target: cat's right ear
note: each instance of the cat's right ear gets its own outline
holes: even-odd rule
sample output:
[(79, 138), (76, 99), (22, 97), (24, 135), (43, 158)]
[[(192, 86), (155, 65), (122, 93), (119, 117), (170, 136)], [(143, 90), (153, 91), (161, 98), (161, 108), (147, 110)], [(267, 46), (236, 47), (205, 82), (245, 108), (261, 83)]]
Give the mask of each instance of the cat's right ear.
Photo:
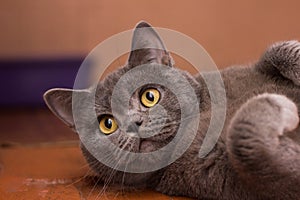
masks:
[(144, 21), (140, 21), (136, 26), (134, 30), (132, 39), (131, 50), (128, 61), (129, 66), (135, 67), (136, 66), (148, 63), (156, 63), (161, 64), (172, 67), (174, 63), (172, 58), (166, 48), (162, 40), (158, 34), (151, 25)]
[(70, 89), (54, 88), (56, 89), (51, 89), (44, 93), (43, 97), (46, 104), (51, 111), (60, 119), (71, 128), (75, 131), (75, 127), (73, 115), (72, 110), (72, 97), (73, 93), (76, 93), (80, 95), (84, 96), (88, 95), (88, 92), (84, 90), (74, 90)]

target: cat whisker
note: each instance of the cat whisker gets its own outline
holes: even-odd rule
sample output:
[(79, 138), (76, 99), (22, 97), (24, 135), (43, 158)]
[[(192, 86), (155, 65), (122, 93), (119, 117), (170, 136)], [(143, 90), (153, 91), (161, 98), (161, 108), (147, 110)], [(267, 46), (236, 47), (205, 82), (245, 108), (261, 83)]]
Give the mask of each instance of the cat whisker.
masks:
[(104, 194), (105, 194), (105, 192), (106, 188), (107, 188), (116, 172), (117, 172), (116, 169), (119, 164), (120, 160), (118, 160), (118, 161), (115, 166), (116, 167), (113, 167), (111, 172), (109, 176), (106, 180), (102, 189), (98, 195), (97, 195), (95, 199), (99, 199), (97, 198), (100, 197)]
[(98, 177), (96, 182), (94, 183), (93, 187), (88, 194), (87, 199), (88, 199), (98, 184), (101, 179), (102, 178)]
[(121, 184), (121, 190), (122, 192), (126, 190), (124, 190), (125, 186), (124, 188), (125, 176), (127, 167), (129, 163), (130, 162), (126, 162), (125, 169), (123, 172), (123, 174)]
[[(101, 179), (101, 177), (104, 177), (109, 175), (103, 174), (102, 175), (103, 171), (99, 171), (102, 173), (98, 175), (100, 176), (99, 177), (93, 187), (90, 191), (87, 197), (87, 199), (89, 198), (92, 193), (95, 189)], [(110, 184), (105, 182), (104, 181), (104, 185), (101, 191), (104, 190), (105, 193), (105, 191), (106, 185)], [(113, 152), (109, 154), (105, 157), (111, 158), (111, 157), (113, 153)], [(113, 174), (114, 169), (112, 172)], [(106, 178), (103, 179), (106, 180)], [(110, 182), (109, 180), (108, 182)]]
[[(117, 160), (116, 166), (112, 168), (112, 171), (110, 175), (105, 183), (103, 189), (101, 190), (105, 190), (106, 186), (108, 186), (109, 183), (114, 175), (115, 175), (117, 166), (120, 164), (121, 160), (122, 159), (118, 159), (119, 155), (115, 158), (113, 158), (111, 159)], [(114, 150), (117, 151), (121, 149), (119, 149)], [(116, 154), (116, 152), (115, 152), (111, 154)], [(127, 142), (129, 141), (124, 140)]]
[(97, 165), (99, 164), (97, 163), (99, 162), (95, 161), (93, 162), (92, 162), (89, 164), (85, 164), (84, 167), (80, 167), (83, 168), (84, 168), (88, 165), (90, 166), (87, 172), (81, 177), (75, 180), (71, 183), (65, 186), (68, 187), (69, 187), (81, 181), (87, 177), (87, 176), (92, 175), (89, 173), (93, 171), (92, 168)]

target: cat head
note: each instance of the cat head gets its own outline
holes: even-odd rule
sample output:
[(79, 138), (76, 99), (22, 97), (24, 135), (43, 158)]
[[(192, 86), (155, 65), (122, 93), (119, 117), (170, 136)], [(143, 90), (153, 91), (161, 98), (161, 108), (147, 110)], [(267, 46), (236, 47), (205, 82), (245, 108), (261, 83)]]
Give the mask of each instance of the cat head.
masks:
[[(103, 154), (103, 147), (108, 141), (120, 149), (124, 152), (143, 153), (150, 153), (160, 149), (172, 141), (176, 134), (181, 123), (182, 117), (182, 106), (179, 101), (177, 92), (185, 93), (183, 99), (188, 105), (193, 105), (183, 85), (181, 88), (182, 76), (186, 79), (193, 88), (199, 87), (198, 84), (190, 74), (173, 67), (173, 62), (170, 55), (158, 34), (150, 25), (145, 22), (140, 22), (135, 28), (132, 40), (132, 47), (127, 64), (108, 75), (105, 79), (101, 81), (94, 86), (86, 90), (56, 89), (51, 89), (44, 94), (44, 100), (52, 112), (65, 123), (74, 130), (86, 133), (87, 135), (98, 135), (100, 139), (96, 140), (91, 136), (89, 143), (90, 148), (83, 142), (81, 146), (84, 155), (91, 167), (104, 181), (109, 178), (108, 174), (114, 174), (110, 182), (122, 182), (124, 184), (139, 184), (144, 183), (160, 171), (156, 171), (147, 173), (126, 173), (115, 170), (116, 166), (108, 166), (97, 159), (97, 152), (108, 160), (112, 160), (116, 163), (124, 162), (126, 167), (128, 160), (123, 158), (122, 162), (117, 152), (107, 152), (107, 155)], [(142, 65), (146, 70), (149, 76), (155, 78), (161, 76), (161, 71), (164, 71), (163, 75), (166, 80), (171, 83), (179, 83), (175, 91), (154, 81), (139, 86), (132, 91), (129, 88), (133, 81), (140, 78), (138, 70), (133, 77), (129, 74)], [(122, 85), (122, 89), (118, 90), (117, 95), (113, 100), (114, 90), (119, 81), (124, 79), (128, 84)], [(115, 103), (117, 108), (112, 109), (113, 102), (122, 101), (126, 96), (129, 97), (125, 108), (122, 103)], [(158, 162), (158, 158), (148, 156), (146, 159), (150, 159), (150, 163)], [(74, 105), (73, 97), (78, 96), (78, 106)], [(77, 109), (76, 113), (78, 117), (77, 122), (74, 118), (74, 107)], [(96, 113), (96, 119), (91, 118), (90, 111)], [(87, 101), (91, 96), (95, 99), (94, 102)], [(92, 148), (95, 153), (90, 153)], [(91, 109), (87, 112), (87, 107)], [(193, 110), (192, 106), (188, 108)], [(168, 159), (167, 155), (164, 159)], [(122, 177), (126, 174), (126, 178)]]

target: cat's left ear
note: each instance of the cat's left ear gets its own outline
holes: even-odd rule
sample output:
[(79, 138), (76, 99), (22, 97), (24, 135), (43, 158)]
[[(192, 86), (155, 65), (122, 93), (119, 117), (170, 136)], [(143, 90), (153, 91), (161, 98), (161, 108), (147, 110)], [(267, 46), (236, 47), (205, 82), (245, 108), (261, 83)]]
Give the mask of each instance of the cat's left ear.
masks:
[(77, 90), (58, 88), (47, 90), (44, 95), (44, 100), (50, 110), (61, 120), (72, 129), (75, 131), (75, 126), (72, 109), (72, 99), (73, 95), (75, 95), (79, 98), (83, 99), (88, 96), (89, 93), (85, 90)]
[(143, 21), (137, 24), (134, 31), (132, 40), (131, 51), (128, 61), (129, 66), (135, 67), (136, 66), (149, 63), (156, 63), (161, 64), (172, 67), (173, 65), (173, 60), (166, 49), (160, 37), (156, 31), (147, 23)]

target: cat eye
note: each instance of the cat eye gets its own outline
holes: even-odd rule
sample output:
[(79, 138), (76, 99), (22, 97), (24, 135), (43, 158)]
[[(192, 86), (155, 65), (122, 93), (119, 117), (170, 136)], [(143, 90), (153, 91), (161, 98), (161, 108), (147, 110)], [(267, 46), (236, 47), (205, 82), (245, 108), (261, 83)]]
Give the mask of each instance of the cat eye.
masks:
[(104, 116), (100, 118), (99, 124), (99, 128), (102, 133), (106, 135), (108, 135), (112, 133), (117, 130), (118, 126), (116, 122), (116, 121), (113, 116), (108, 115), (104, 115)]
[(160, 98), (160, 94), (158, 90), (157, 89), (151, 88), (152, 89), (148, 89), (143, 92), (141, 96), (141, 101), (143, 105), (149, 108), (150, 107), (152, 107), (157, 104)]

